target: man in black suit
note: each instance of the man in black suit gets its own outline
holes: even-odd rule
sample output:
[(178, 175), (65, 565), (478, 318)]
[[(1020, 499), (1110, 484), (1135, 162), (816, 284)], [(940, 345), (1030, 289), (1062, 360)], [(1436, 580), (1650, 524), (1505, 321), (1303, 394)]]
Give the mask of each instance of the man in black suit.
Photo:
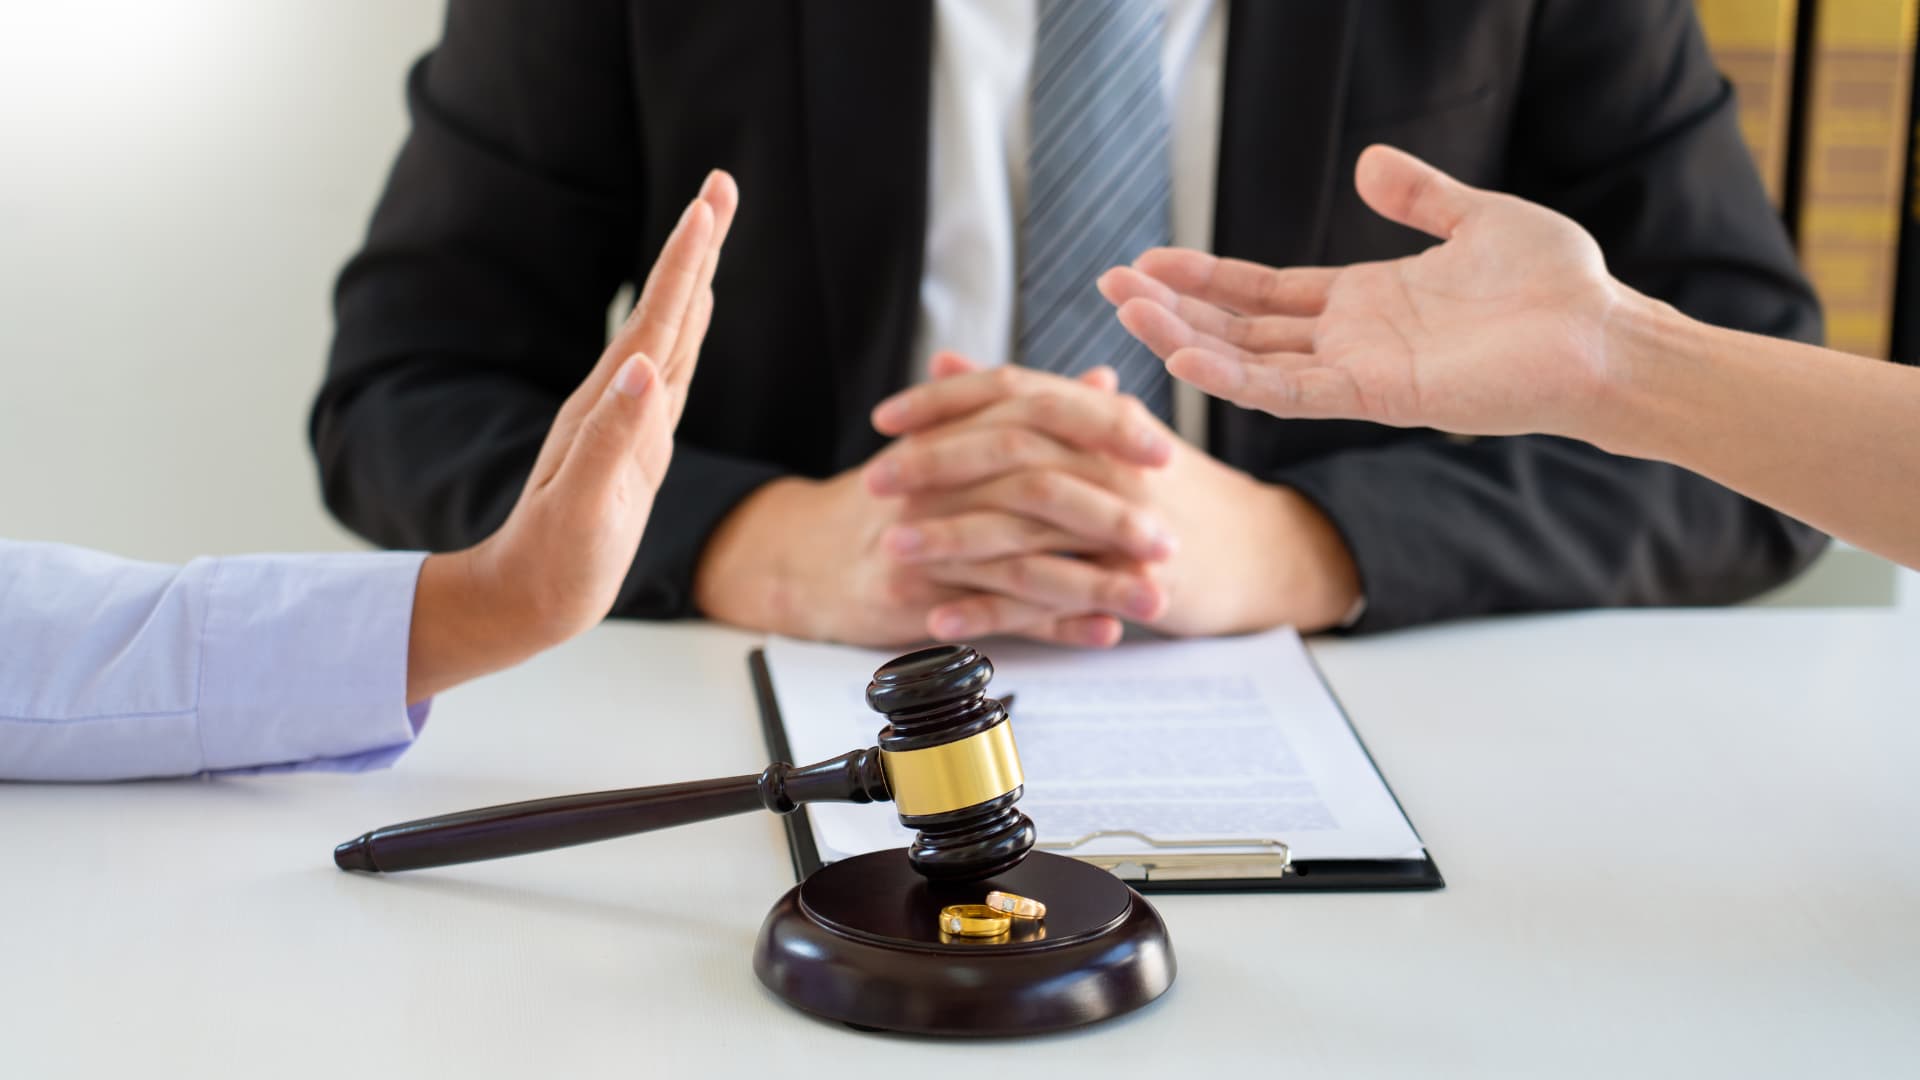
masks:
[[(1179, 402), (1110, 336), (1113, 317), (1093, 289), (1097, 270), (1167, 240), (1278, 266), (1403, 256), (1430, 241), (1368, 213), (1348, 181), (1360, 149), (1377, 140), (1403, 146), (1471, 184), (1511, 191), (1569, 214), (1599, 238), (1615, 276), (1701, 320), (1773, 335), (1817, 339), (1819, 311), (1740, 142), (1731, 93), (1708, 57), (1688, 0), (1360, 0), (1338, 4), (1260, 0), (1062, 0), (689, 4), (668, 0), (599, 0), (559, 5), (451, 0), (445, 39), (408, 81), (414, 124), (362, 250), (338, 283), (338, 334), (311, 428), (328, 504), (345, 523), (382, 544), (442, 549), (469, 544), (504, 520), (558, 404), (601, 349), (610, 297), (640, 274), (674, 221), (675, 198), (716, 165), (738, 176), (743, 202), (714, 290), (721, 298), (653, 520), (615, 611), (634, 616), (705, 615), (778, 632), (878, 644), (1006, 631), (1089, 645), (1113, 640), (1124, 618), (1178, 633), (1224, 633), (1281, 624), (1378, 630), (1460, 615), (1601, 605), (1730, 602), (1779, 583), (1817, 554), (1825, 538), (1695, 475), (1552, 437), (1469, 439), (1362, 424), (1284, 422), (1217, 403)], [(930, 376), (959, 380), (937, 424), (872, 410), (888, 395)]]

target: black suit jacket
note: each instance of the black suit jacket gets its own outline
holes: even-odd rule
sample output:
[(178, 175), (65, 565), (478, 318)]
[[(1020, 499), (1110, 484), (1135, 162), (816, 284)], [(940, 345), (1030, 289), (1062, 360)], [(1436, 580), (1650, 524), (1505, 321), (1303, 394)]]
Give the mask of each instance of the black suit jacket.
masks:
[[(776, 0), (699, 5), (675, 0), (451, 0), (444, 40), (409, 76), (412, 127), (362, 249), (337, 284), (337, 337), (311, 426), (327, 503), (348, 526), (384, 545), (445, 549), (475, 542), (505, 519), (557, 406), (598, 356), (615, 290), (640, 277), (707, 169), (723, 165), (739, 178), (743, 205), (716, 281), (718, 306), (671, 466), (617, 612), (648, 617), (687, 614), (695, 564), (712, 529), (752, 489), (785, 473), (822, 477), (859, 463), (882, 444), (865, 419), (872, 404), (907, 382), (926, 214), (931, 5), (927, 0)], [(1368, 212), (1351, 189), (1356, 154), (1374, 140), (1400, 145), (1471, 183), (1515, 192), (1566, 212), (1596, 234), (1619, 278), (1709, 322), (1813, 341), (1819, 311), (1738, 137), (1732, 93), (1707, 56), (1689, 0), (1235, 0), (1230, 7), (1215, 222), (1216, 251), (1274, 265), (1336, 263), (1405, 255), (1431, 242)], [(1461, 440), (1358, 423), (1285, 422), (1214, 403), (1210, 451), (1254, 476), (1296, 488), (1324, 509), (1352, 548), (1370, 604), (1362, 630), (1478, 613), (1598, 605), (1731, 602), (1780, 582), (1820, 550), (1820, 535), (1690, 473), (1551, 437)]]

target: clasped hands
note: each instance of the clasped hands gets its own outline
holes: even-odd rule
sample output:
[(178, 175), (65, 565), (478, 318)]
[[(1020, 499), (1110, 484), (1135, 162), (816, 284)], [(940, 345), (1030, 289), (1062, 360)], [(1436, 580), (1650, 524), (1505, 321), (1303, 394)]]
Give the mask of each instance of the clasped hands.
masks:
[(875, 428), (895, 441), (862, 466), (822, 482), (787, 478), (750, 495), (711, 539), (696, 585), (699, 606), (715, 618), (810, 638), (879, 645), (1009, 634), (1069, 645), (1108, 646), (1119, 640), (1125, 621), (1180, 635), (1240, 632), (1291, 622), (1310, 629), (1338, 622), (1358, 592), (1351, 561), (1335, 531), (1315, 507), (1289, 489), (1257, 481), (1188, 445), (1132, 397), (1116, 393), (1113, 370), (1098, 367), (1075, 379), (1013, 366), (984, 370), (956, 354), (935, 357), (930, 380), (885, 400), (871, 414)]
[(1320, 513), (1299, 496), (1230, 468), (1181, 440), (1135, 398), (1117, 393), (1113, 369), (1098, 367), (1075, 379), (1013, 366), (983, 371), (958, 356), (943, 354), (934, 360), (932, 381), (896, 395), (873, 410), (876, 429), (897, 439), (860, 472), (869, 493), (892, 502), (895, 517), (878, 538), (898, 577), (935, 587), (922, 632), (945, 641), (1005, 632), (1069, 644), (1106, 646), (1120, 639), (1123, 619), (1177, 635), (1232, 633), (1297, 620), (1333, 622), (1341, 612), (1309, 610), (1325, 582), (1310, 582), (1321, 564), (1345, 555), (1312, 541)]
[[(1122, 634), (1121, 618), (1152, 623), (1170, 608), (1165, 570), (1181, 545), (1154, 491), (1176, 459), (1176, 439), (1133, 398), (1116, 394), (1113, 369), (1097, 367), (1076, 380), (1013, 367), (986, 371), (950, 352), (934, 358), (932, 381), (883, 401), (872, 413), (875, 428), (897, 439), (859, 471), (859, 480), (884, 514), (874, 544), (891, 594), (904, 602), (902, 630), (952, 640), (996, 633), (1015, 633), (1066, 643), (1109, 646)], [(927, 607), (917, 626), (907, 621), (923, 603)]]

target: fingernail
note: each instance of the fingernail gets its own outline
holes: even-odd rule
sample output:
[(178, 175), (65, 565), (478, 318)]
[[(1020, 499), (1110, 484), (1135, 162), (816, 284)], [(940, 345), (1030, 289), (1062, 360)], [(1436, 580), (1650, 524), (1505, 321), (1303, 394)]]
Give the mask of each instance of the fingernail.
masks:
[(615, 391), (629, 398), (640, 398), (649, 388), (653, 380), (654, 370), (643, 353), (636, 353), (627, 360), (616, 374), (611, 386)]
[(970, 621), (959, 613), (947, 612), (936, 614), (932, 620), (932, 629), (935, 636), (944, 640), (966, 636), (972, 632)]
[(720, 173), (717, 168), (708, 173), (699, 190), (700, 197), (704, 199), (712, 194), (717, 184)]
[(900, 490), (901, 480), (901, 470), (897, 461), (882, 459), (872, 463), (867, 470), (868, 488), (876, 494), (893, 494)]
[(1154, 559), (1165, 559), (1173, 553), (1175, 541), (1171, 533), (1149, 514), (1137, 513), (1131, 518), (1129, 525), (1146, 557)]
[(921, 529), (908, 525), (896, 525), (890, 529), (887, 538), (887, 544), (894, 553), (900, 555), (911, 555), (921, 550), (925, 542), (925, 534)]
[(1156, 612), (1158, 602), (1154, 590), (1142, 583), (1136, 583), (1129, 586), (1123, 596), (1123, 610), (1129, 615), (1136, 618), (1151, 618)]
[(899, 395), (881, 402), (874, 410), (872, 416), (875, 427), (885, 433), (889, 433), (886, 429), (898, 426), (904, 422), (906, 409)]
[(1157, 461), (1171, 454), (1171, 444), (1166, 436), (1152, 426), (1142, 425), (1134, 434), (1132, 440), (1141, 457)]

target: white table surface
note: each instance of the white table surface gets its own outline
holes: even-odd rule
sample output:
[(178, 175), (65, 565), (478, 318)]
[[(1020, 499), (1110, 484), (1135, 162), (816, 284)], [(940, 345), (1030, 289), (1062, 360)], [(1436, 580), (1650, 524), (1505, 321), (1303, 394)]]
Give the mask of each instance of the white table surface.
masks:
[(23, 1078), (114, 1075), (247, 1076), (981, 1076), (1914, 1075), (1920, 1064), (1920, 633), (1885, 611), (1613, 612), (1471, 623), (1360, 641), (1318, 641), (1313, 650), (1450, 882), (1436, 894), (1159, 896), (1180, 965), (1171, 993), (1132, 1017), (1063, 1035), (992, 1043), (864, 1035), (796, 1013), (760, 988), (749, 966), (753, 937), (768, 906), (792, 881), (777, 819), (753, 815), (544, 855), (380, 878), (336, 872), (330, 847), (370, 827), (432, 813), (545, 795), (757, 771), (765, 763), (744, 668), (752, 636), (702, 625), (610, 625), (525, 667), (444, 696), (420, 744), (390, 772), (88, 786), (0, 786), (0, 1075)]

